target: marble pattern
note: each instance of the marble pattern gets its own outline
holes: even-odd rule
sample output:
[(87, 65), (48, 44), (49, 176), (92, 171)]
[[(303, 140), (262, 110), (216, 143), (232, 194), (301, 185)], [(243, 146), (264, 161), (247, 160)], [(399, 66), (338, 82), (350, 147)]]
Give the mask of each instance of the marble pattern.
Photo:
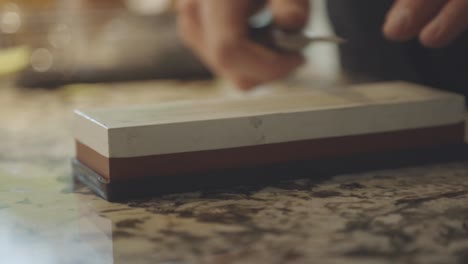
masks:
[(178, 263), (423, 263), (468, 263), (468, 162), (456, 162), (322, 178), (316, 177), (267, 185), (245, 186), (222, 190), (177, 194), (117, 203), (109, 203), (97, 197), (81, 185), (73, 187), (69, 162), (73, 152), (70, 125), (72, 107), (102, 104), (132, 104), (158, 101), (222, 96), (225, 92), (214, 85), (187, 83), (163, 82), (134, 84), (129, 89), (124, 85), (66, 87), (58, 91), (32, 91), (15, 89), (5, 85), (0, 87), (0, 256), (0, 263)]

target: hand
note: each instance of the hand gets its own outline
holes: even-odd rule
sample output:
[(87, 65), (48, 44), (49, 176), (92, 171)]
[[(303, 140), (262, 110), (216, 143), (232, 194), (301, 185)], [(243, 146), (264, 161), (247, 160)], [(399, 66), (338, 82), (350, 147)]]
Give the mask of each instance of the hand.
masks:
[(468, 29), (468, 0), (397, 0), (388, 15), (384, 28), (384, 32), (388, 39), (399, 41), (407, 41), (418, 36), (422, 44), (428, 47), (437, 48), (445, 46), (449, 44)]
[[(254, 12), (264, 5), (267, 1), (253, 0), (178, 0), (178, 22), (183, 41), (217, 74), (231, 80), (242, 89), (249, 89), (261, 83), (267, 82), (285, 77), (305, 61), (300, 54), (283, 54), (277, 53), (251, 41), (248, 37), (248, 19)], [(280, 27), (287, 29), (299, 29), (306, 25), (309, 13), (309, 0), (269, 0), (267, 3), (273, 12), (276, 24)]]

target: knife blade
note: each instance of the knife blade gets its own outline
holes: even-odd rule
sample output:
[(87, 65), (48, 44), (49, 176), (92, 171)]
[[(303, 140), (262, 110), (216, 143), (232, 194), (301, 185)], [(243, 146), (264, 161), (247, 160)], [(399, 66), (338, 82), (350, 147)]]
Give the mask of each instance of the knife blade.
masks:
[(269, 10), (266, 9), (251, 18), (249, 22), (250, 30), (250, 38), (254, 41), (276, 51), (283, 52), (299, 52), (303, 50), (308, 46), (313, 43), (321, 42), (337, 44), (342, 44), (346, 42), (346, 40), (338, 36), (332, 35), (321, 35), (305, 30), (289, 31), (276, 27), (273, 22), (273, 16)]

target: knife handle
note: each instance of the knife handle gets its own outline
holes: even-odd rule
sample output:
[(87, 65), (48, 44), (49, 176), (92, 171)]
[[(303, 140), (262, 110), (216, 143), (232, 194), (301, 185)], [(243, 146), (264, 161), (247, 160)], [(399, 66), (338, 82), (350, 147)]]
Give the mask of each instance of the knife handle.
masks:
[(288, 52), (280, 47), (276, 42), (274, 36), (273, 31), (274, 29), (272, 25), (257, 28), (251, 27), (249, 31), (250, 39), (255, 42), (267, 48), (277, 52)]

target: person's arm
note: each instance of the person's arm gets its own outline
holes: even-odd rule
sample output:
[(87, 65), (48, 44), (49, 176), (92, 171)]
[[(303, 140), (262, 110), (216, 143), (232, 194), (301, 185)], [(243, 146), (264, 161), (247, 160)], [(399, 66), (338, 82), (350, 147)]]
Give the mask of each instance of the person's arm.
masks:
[(389, 39), (397, 41), (406, 41), (418, 37), (423, 45), (428, 47), (437, 48), (445, 46), (449, 44), (468, 29), (468, 0), (397, 0), (387, 17), (387, 21), (384, 26), (384, 33)]
[[(281, 78), (287, 75), (304, 61), (300, 54), (287, 55), (276, 53), (250, 41), (247, 37), (247, 20), (261, 1), (253, 0), (179, 0), (179, 26), (184, 40), (214, 72), (235, 82), (239, 87), (247, 89), (261, 83)], [(382, 31), (388, 39), (395, 41), (404, 41), (419, 38), (422, 44), (428, 47), (437, 48), (448, 45), (468, 30), (468, 0), (395, 0)], [(275, 16), (276, 23), (280, 26), (288, 28), (299, 28), (305, 24), (309, 13), (308, 0), (272, 0), (267, 1)]]
[[(241, 0), (178, 0), (179, 26), (184, 42), (217, 74), (231, 80), (242, 89), (248, 89), (259, 84), (282, 78), (302, 64), (304, 60), (301, 54), (283, 54), (277, 53), (251, 41), (248, 37), (248, 21), (254, 12), (263, 5), (263, 1)], [(267, 2), (273, 13), (276, 26), (287, 29), (300, 29), (306, 25), (309, 13), (309, 0), (271, 0)]]

